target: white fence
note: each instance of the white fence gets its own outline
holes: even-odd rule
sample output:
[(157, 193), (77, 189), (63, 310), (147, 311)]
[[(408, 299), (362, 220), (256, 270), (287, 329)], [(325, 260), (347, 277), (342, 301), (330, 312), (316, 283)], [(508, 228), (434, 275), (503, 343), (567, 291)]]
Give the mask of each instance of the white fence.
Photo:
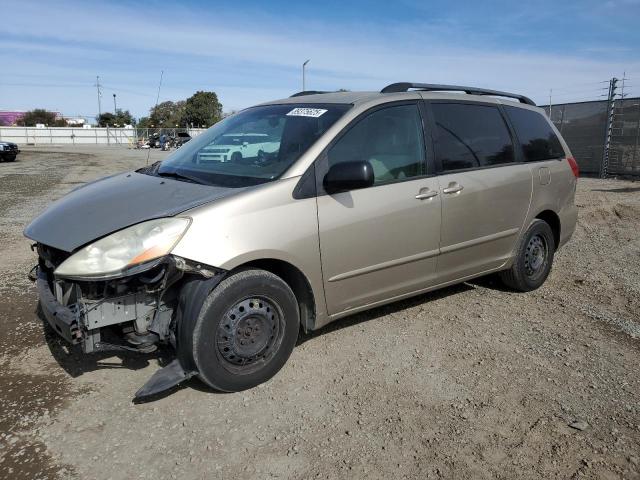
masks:
[[(97, 128), (88, 128), (56, 127), (46, 128), (24, 127), (1, 127), (0, 128), (0, 141), (8, 141), (23, 145), (72, 144), (86, 145), (88, 144), (121, 145), (135, 144), (138, 139), (147, 139), (150, 133), (164, 133), (170, 136), (175, 135), (176, 131), (185, 131), (185, 129), (155, 129)], [(205, 129), (188, 129), (187, 131), (192, 137), (202, 133)]]

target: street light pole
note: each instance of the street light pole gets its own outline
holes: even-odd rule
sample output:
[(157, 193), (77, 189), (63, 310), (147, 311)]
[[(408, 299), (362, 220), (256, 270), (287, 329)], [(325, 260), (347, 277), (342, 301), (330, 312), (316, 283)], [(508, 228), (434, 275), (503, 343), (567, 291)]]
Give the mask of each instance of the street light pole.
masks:
[(115, 92), (114, 94), (113, 92), (114, 108), (114, 115), (118, 114), (117, 113), (116, 96)]
[(302, 91), (306, 91), (306, 83), (305, 68), (308, 63), (309, 63), (310, 59), (307, 59), (302, 65)]

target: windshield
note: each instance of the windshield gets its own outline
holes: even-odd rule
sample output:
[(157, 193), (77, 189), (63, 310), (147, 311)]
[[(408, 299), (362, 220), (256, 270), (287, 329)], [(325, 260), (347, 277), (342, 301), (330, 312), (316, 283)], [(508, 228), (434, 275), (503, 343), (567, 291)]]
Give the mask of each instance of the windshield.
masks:
[(161, 176), (165, 175), (212, 185), (234, 187), (243, 187), (272, 181), (281, 175), (328, 129), (349, 109), (351, 105), (325, 104), (288, 104), (253, 107), (225, 119), (191, 140), (162, 162), (155, 173)]

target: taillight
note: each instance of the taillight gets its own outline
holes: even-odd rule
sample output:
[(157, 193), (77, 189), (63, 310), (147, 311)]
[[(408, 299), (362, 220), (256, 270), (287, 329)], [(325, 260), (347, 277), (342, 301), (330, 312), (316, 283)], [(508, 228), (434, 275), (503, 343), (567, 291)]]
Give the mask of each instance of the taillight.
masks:
[(575, 177), (578, 178), (579, 176), (579, 169), (578, 165), (576, 161), (573, 157), (567, 157), (567, 160)]

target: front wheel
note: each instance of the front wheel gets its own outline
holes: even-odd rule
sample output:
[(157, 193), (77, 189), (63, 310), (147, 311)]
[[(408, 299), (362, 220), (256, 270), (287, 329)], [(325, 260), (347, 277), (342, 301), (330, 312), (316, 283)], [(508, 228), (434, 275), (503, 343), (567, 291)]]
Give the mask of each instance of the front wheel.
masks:
[(258, 385), (268, 380), (280, 370), (290, 356), (297, 339), (299, 328), (299, 311), (296, 297), (290, 288), (281, 278), (267, 271), (251, 269), (238, 272), (223, 280), (208, 296), (202, 307), (192, 334), (193, 357), (200, 379), (210, 386), (218, 390), (231, 392), (244, 390)]
[(535, 219), (531, 224), (523, 236), (518, 247), (513, 265), (510, 269), (500, 273), (501, 279), (505, 285), (516, 290), (525, 292), (537, 289), (544, 283), (550, 272), (553, 261), (555, 249), (555, 242), (553, 233), (549, 225), (541, 219)]

